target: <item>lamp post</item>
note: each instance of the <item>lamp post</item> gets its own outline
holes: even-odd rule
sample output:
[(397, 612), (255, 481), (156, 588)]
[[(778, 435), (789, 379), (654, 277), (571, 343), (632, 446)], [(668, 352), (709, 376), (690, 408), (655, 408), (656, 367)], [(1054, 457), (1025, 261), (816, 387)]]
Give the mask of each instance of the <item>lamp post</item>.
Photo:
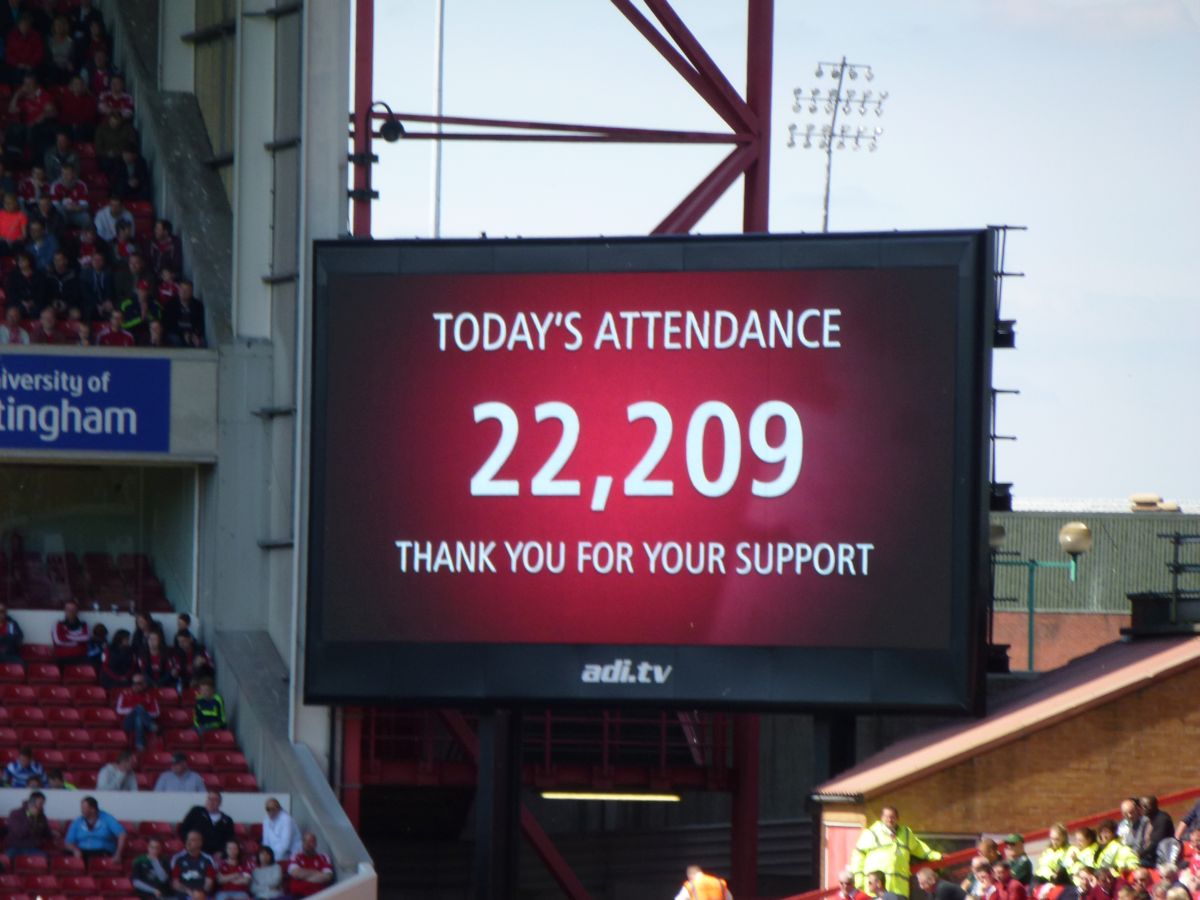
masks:
[(863, 118), (873, 111), (877, 117), (882, 116), (884, 101), (889, 97), (888, 92), (846, 86), (846, 80), (856, 81), (861, 75), (867, 83), (875, 78), (871, 65), (850, 63), (844, 55), (839, 62), (819, 61), (815, 73), (817, 78), (823, 78), (826, 72), (837, 83), (823, 92), (821, 88), (794, 88), (793, 113), (807, 112), (815, 115), (822, 111), (830, 118), (818, 131), (817, 124), (809, 123), (802, 128), (794, 123), (789, 125), (788, 148), (796, 147), (798, 134), (805, 149), (812, 149), (815, 137), (818, 148), (826, 151), (826, 162), (822, 232), (828, 232), (832, 160), (834, 147), (845, 150), (848, 140), (855, 152), (865, 145), (870, 153), (875, 151), (883, 131), (882, 127), (838, 125), (839, 113), (848, 117), (856, 110)]
[(1058, 539), (1060, 547), (1069, 557), (1068, 561), (1052, 561), (1029, 559), (998, 559), (1005, 536), (1004, 526), (993, 526), (989, 535), (994, 565), (1026, 567), (1028, 574), (1027, 601), (1028, 646), (1027, 671), (1034, 672), (1035, 633), (1034, 622), (1036, 591), (1036, 579), (1039, 569), (1068, 569), (1070, 582), (1076, 581), (1078, 557), (1092, 549), (1093, 540), (1090, 528), (1082, 522), (1069, 522), (1060, 529)]

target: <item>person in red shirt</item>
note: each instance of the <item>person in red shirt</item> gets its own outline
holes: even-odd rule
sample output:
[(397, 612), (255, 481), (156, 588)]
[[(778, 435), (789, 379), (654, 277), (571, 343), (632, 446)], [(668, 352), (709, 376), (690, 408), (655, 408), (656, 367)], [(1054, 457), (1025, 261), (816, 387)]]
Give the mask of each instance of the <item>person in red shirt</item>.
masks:
[(253, 859), (243, 859), (240, 845), (235, 841), (228, 841), (225, 846), (225, 854), (218, 864), (216, 886), (219, 895), (225, 900), (235, 900), (248, 897), (254, 866)]
[(286, 892), (293, 897), (306, 897), (316, 893), (332, 883), (334, 876), (333, 866), (328, 856), (317, 852), (317, 840), (314, 832), (304, 834), (301, 852), (291, 857), (286, 866)]
[(67, 90), (59, 96), (59, 123), (70, 132), (73, 139), (77, 141), (90, 141), (99, 118), (96, 97), (88, 91), (82, 76), (76, 75), (70, 79)]
[(9, 117), (15, 120), (6, 130), (6, 145), (11, 148), (21, 147), (26, 159), (41, 160), (48, 146), (52, 145), (57, 124), (57, 109), (50, 94), (41, 87), (35, 75), (26, 73), (21, 85), (13, 94), (9, 104)]
[(164, 265), (160, 271), (160, 280), (157, 287), (158, 302), (164, 307), (170, 302), (179, 298), (180, 294), (179, 286), (175, 279), (174, 265)]
[(1093, 885), (1087, 893), (1085, 900), (1112, 900), (1115, 892), (1115, 876), (1109, 866), (1102, 866), (1092, 870), (1093, 880)]
[(5, 194), (2, 209), (0, 209), (0, 254), (7, 255), (19, 249), (23, 243), (28, 225), (28, 218), (17, 201), (16, 195), (10, 192)]
[(150, 685), (157, 687), (174, 687), (176, 683), (176, 676), (174, 652), (165, 646), (160, 632), (151, 630), (146, 637), (146, 642), (139, 655), (139, 667)]
[(34, 29), (32, 16), (28, 13), (23, 13), (17, 23), (17, 27), (9, 31), (5, 44), (5, 61), (8, 66), (23, 74), (30, 74), (41, 66), (45, 57), (45, 45), (42, 36)]
[(161, 272), (165, 266), (170, 266), (177, 274), (179, 270), (179, 258), (180, 252), (171, 222), (166, 219), (156, 219), (153, 229), (153, 237), (150, 247), (150, 254), (152, 267), (155, 272)]
[(89, 204), (89, 190), (87, 184), (78, 178), (75, 167), (69, 163), (62, 166), (62, 175), (51, 187), (51, 197), (69, 227), (79, 229), (86, 227), (91, 223)]
[(118, 309), (113, 309), (110, 314), (108, 325), (101, 329), (96, 342), (98, 346), (110, 346), (131, 347), (135, 345), (134, 335), (125, 329), (123, 323), (123, 313)]
[(131, 737), (137, 750), (142, 751), (145, 746), (146, 736), (156, 732), (160, 709), (156, 695), (147, 690), (147, 680), (145, 674), (137, 673), (132, 678), (130, 686), (119, 691), (115, 705), (115, 712), (122, 717), (123, 728)]
[(63, 343), (63, 335), (60, 328), (56, 311), (52, 307), (46, 306), (41, 311), (38, 321), (30, 330), (30, 343), (35, 344), (53, 345)]
[(65, 617), (54, 625), (52, 632), (52, 641), (55, 659), (61, 661), (86, 661), (87, 645), (90, 637), (88, 626), (78, 615), (78, 604), (69, 599), (64, 606)]
[(109, 89), (99, 94), (98, 99), (98, 110), (100, 114), (105, 116), (116, 111), (124, 120), (132, 120), (134, 113), (134, 102), (132, 96), (125, 91), (125, 84), (122, 76), (115, 74), (111, 76)]
[(92, 62), (88, 69), (89, 73), (88, 86), (92, 95), (97, 96), (109, 89), (111, 80), (115, 73), (110, 63), (110, 59), (107, 47), (98, 47), (92, 55)]
[(992, 870), (995, 887), (995, 894), (996, 900), (1027, 900), (1027, 893), (1025, 885), (1018, 880), (1012, 877), (1011, 865), (1006, 859), (1000, 859), (993, 864)]
[(50, 196), (51, 184), (47, 179), (44, 167), (40, 163), (32, 166), (30, 175), (21, 181), (18, 187), (18, 194), (25, 207), (29, 212), (37, 208), (41, 196)]

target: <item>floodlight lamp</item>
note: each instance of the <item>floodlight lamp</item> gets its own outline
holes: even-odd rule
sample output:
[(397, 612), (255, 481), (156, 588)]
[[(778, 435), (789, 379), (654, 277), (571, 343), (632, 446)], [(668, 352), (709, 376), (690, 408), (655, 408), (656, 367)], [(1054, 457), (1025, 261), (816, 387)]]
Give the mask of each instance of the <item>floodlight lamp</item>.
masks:
[(874, 79), (872, 68), (868, 67), (865, 74), (866, 81), (873, 81), (873, 77)]
[(840, 78), (841, 74), (841, 69), (835, 68), (830, 70), (830, 78)]
[(840, 149), (845, 149), (845, 140), (843, 139), (839, 140), (837, 145), (837, 149), (842, 150)]
[(846, 92), (846, 97), (851, 100), (853, 100), (856, 94), (855, 89), (848, 89)]
[(797, 129), (797, 126), (793, 124), (788, 126), (788, 140), (786, 146), (790, 148), (795, 146), (795, 137)]
[(802, 147), (805, 149), (811, 149), (813, 145), (812, 144), (811, 140), (806, 140)]
[(819, 64), (815, 71), (815, 75), (818, 79), (824, 76), (824, 70)]
[(989, 546), (992, 551), (998, 551), (1003, 545), (1006, 538), (1006, 529), (1004, 525), (996, 523), (992, 523), (989, 527)]
[(809, 114), (815, 114), (818, 109), (817, 103), (811, 103), (808, 108)]
[(850, 67), (849, 72), (849, 77), (852, 79), (857, 79), (858, 75), (857, 71), (854, 67)]
[(868, 148), (870, 152), (875, 152), (878, 147), (877, 141), (873, 138), (870, 143)]
[(831, 102), (826, 102), (825, 107), (825, 113), (832, 113), (834, 109), (834, 104)]

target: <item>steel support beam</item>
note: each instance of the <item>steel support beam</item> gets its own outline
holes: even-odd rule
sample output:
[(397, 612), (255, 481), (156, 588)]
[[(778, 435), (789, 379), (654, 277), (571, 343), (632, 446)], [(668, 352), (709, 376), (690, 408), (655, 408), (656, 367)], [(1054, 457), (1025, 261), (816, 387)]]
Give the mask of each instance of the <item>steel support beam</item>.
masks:
[(371, 114), (373, 95), (374, 0), (355, 0), (354, 143), (352, 232), (355, 237), (369, 237), (371, 233), (371, 143), (372, 139)]
[(760, 720), (758, 714), (737, 714), (734, 718), (734, 755), (735, 773), (731, 830), (731, 882), (735, 897), (757, 897), (758, 830), (759, 818), (759, 764)]
[(747, 233), (766, 233), (769, 229), (769, 176), (771, 140), (770, 127), (772, 89), (774, 0), (749, 0), (747, 24), (747, 62), (746, 93), (747, 104), (760, 125), (756, 133), (756, 157), (745, 173), (743, 221), (743, 231)]
[(361, 821), (361, 807), (363, 748), (362, 736), (363, 726), (363, 709), (356, 707), (344, 707), (342, 711), (343, 733), (341, 790), (341, 803), (349, 819), (357, 831)]

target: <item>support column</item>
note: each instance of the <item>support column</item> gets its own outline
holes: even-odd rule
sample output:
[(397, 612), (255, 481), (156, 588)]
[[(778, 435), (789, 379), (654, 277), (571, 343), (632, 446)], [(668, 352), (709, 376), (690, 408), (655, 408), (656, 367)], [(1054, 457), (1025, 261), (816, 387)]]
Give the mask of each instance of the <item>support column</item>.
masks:
[(342, 744), (342, 781), (341, 804), (351, 822), (358, 831), (361, 820), (363, 709), (355, 707), (345, 707), (342, 712), (343, 739)]
[(371, 233), (371, 199), (369, 195), (371, 188), (371, 133), (372, 123), (370, 115), (373, 98), (374, 0), (356, 0), (355, 11), (354, 102), (354, 154), (356, 158), (353, 183), (355, 194), (352, 209), (352, 232), (355, 237), (369, 237)]
[(774, 0), (748, 0), (747, 25), (747, 77), (746, 102), (757, 117), (758, 126), (755, 141), (756, 158), (746, 171), (744, 183), (744, 204), (743, 231), (747, 233), (766, 233), (769, 229), (769, 176), (771, 141), (771, 90), (772, 80)]
[(479, 726), (479, 749), (475, 815), (475, 839), (472, 896), (478, 900), (509, 900), (516, 897), (519, 879), (518, 851), (519, 847), (521, 769), (520, 714), (509, 710), (497, 710), (481, 715)]
[(758, 714), (739, 714), (734, 717), (734, 761), (735, 769), (731, 837), (731, 851), (732, 869), (730, 877), (732, 891), (736, 897), (757, 897), (758, 830), (759, 814), (759, 762), (760, 720)]

